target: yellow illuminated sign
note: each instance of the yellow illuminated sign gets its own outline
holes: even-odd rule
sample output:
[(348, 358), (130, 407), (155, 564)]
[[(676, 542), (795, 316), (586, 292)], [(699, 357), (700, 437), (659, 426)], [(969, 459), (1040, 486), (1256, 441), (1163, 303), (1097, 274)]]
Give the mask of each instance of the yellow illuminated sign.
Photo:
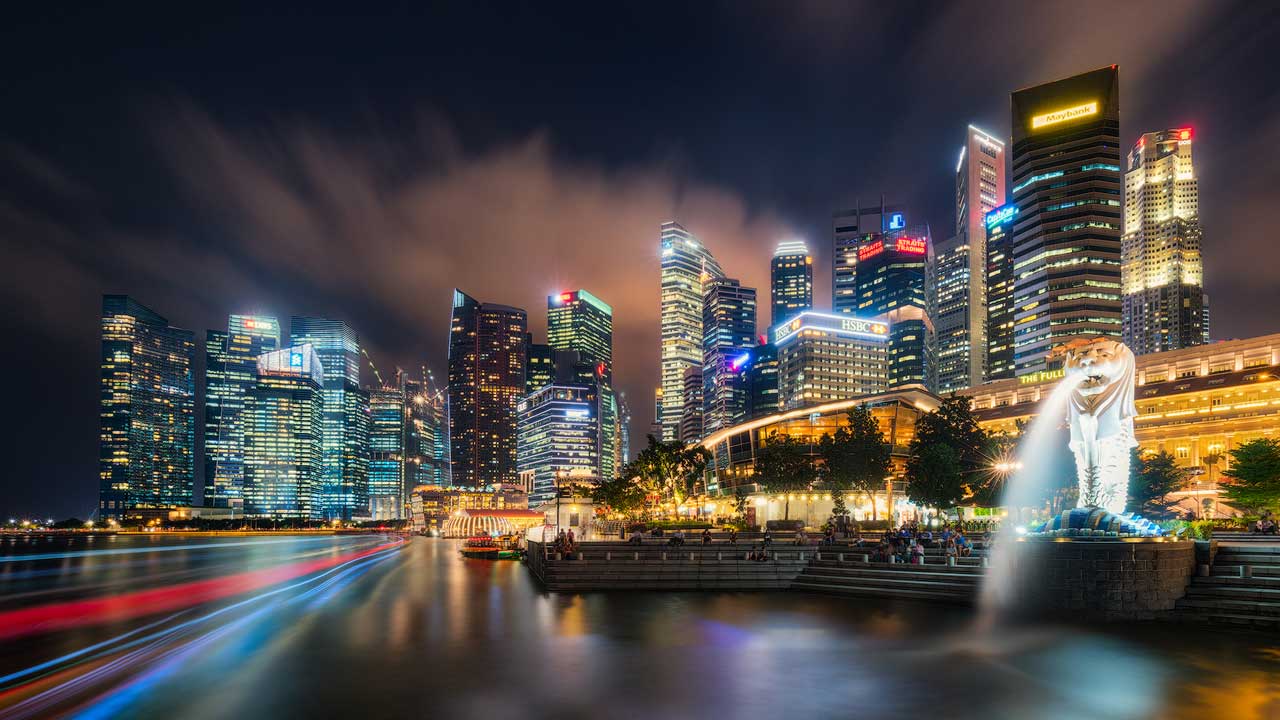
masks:
[(1037, 129), (1042, 127), (1097, 114), (1098, 110), (1098, 101), (1091, 102), (1037, 116), (1033, 116), (1031, 124), (1032, 129)]
[(1058, 369), (1054, 370), (1046, 370), (1038, 371), (1018, 377), (1020, 384), (1035, 384), (1063, 378), (1065, 374), (1063, 369)]

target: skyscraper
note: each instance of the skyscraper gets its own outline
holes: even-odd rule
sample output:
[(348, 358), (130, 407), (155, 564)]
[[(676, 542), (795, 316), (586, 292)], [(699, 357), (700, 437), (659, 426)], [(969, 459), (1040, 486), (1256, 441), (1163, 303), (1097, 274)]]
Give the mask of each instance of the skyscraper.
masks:
[(813, 271), (812, 258), (805, 243), (799, 240), (788, 240), (778, 244), (771, 262), (771, 324), (776, 325), (800, 313), (813, 308)]
[(882, 195), (879, 204), (866, 207), (856, 200), (854, 208), (833, 213), (832, 310), (838, 314), (856, 314), (857, 306), (855, 269), (858, 249), (868, 241), (867, 235), (903, 229), (906, 225), (906, 211), (903, 206), (886, 204)]
[(1122, 186), (1119, 150), (1119, 87), (1117, 66), (1112, 66), (1012, 93), (1012, 169), (1010, 199), (1019, 211), (1013, 227), (1012, 250), (1017, 273), (1014, 290), (1015, 326), (1014, 362), (1016, 375), (1057, 369), (1062, 360), (1047, 358), (1052, 349), (1080, 336), (1121, 336), (1121, 280), (1120, 251)]
[(715, 258), (691, 233), (678, 223), (670, 221), (662, 224), (660, 235), (661, 279), (661, 366), (660, 395), (657, 399), (662, 440), (670, 441), (678, 438), (684, 410), (684, 390), (685, 370), (690, 367), (701, 368), (703, 360), (702, 303), (702, 286), (705, 279), (722, 278), (724, 274)]
[(407, 496), (406, 483), (406, 462), (410, 432), (407, 415), (405, 390), (401, 387), (381, 387), (369, 391), (370, 424), (369, 433), (369, 515), (374, 520), (401, 520), (404, 503)]
[(244, 504), (246, 516), (296, 520), (321, 519), (325, 510), (318, 504), (323, 486), (323, 464), (325, 417), (323, 387), (325, 376), (322, 362), (312, 346), (305, 344), (265, 353), (258, 358), (255, 384), (246, 394), (244, 413)]
[(557, 480), (571, 476), (596, 479), (601, 462), (598, 439), (599, 427), (597, 390), (593, 386), (556, 382), (540, 389), (521, 399), (518, 404), (519, 424), (519, 439), (518, 466), (520, 476), (529, 478), (529, 501), (531, 505), (555, 498)]
[(722, 428), (729, 427), (746, 418), (749, 405), (749, 387), (746, 368), (750, 348), (755, 345), (757, 312), (756, 288), (743, 287), (737, 279), (709, 278), (703, 286), (702, 434), (708, 434)]
[(576, 291), (566, 291), (548, 297), (548, 344), (554, 351), (576, 351), (581, 361), (595, 365), (599, 383), (598, 394), (600, 409), (595, 416), (598, 423), (599, 439), (600, 477), (613, 477), (616, 471), (617, 437), (617, 408), (613, 388), (613, 327), (612, 308), (588, 291), (581, 289)]
[(617, 394), (618, 404), (618, 458), (616, 463), (617, 474), (621, 474), (623, 466), (630, 462), (630, 449), (631, 413), (624, 391)]
[(1018, 215), (1018, 206), (1007, 204), (992, 210), (986, 217), (986, 256), (987, 313), (986, 324), (987, 347), (984, 376), (986, 381), (1011, 378), (1015, 376), (1014, 352), (1014, 325), (1015, 317), (1014, 294), (1015, 283), (1012, 227)]
[(921, 384), (932, 391), (936, 383), (936, 368), (934, 356), (934, 327), (927, 311), (925, 291), (926, 283), (926, 260), (930, 239), (928, 226), (922, 226), (869, 236), (857, 253), (856, 278), (858, 317), (882, 319), (889, 327), (887, 354), (889, 388), (910, 384)]
[(170, 326), (167, 320), (126, 295), (104, 295), (101, 320), (102, 338), (100, 361), (100, 519), (121, 519), (142, 513), (191, 504), (193, 491), (194, 435), (194, 381), (192, 367), (195, 349), (193, 332)]
[(290, 320), (290, 341), (293, 346), (311, 345), (320, 360), (324, 370), (324, 444), (323, 477), (316, 504), (323, 519), (349, 520), (364, 513), (368, 506), (367, 493), (368, 456), (367, 452), (368, 396), (360, 387), (360, 348), (357, 334), (344, 321), (296, 316)]
[(880, 320), (866, 320), (846, 314), (832, 315), (807, 311), (786, 323), (770, 328), (770, 338), (777, 349), (778, 401), (781, 409), (796, 409), (833, 400), (842, 400), (883, 392), (888, 385), (887, 341), (892, 329)]
[(555, 376), (554, 359), (554, 350), (549, 344), (533, 342), (532, 334), (526, 334), (526, 376), (525, 395), (540, 389), (553, 381)]
[(971, 125), (967, 129), (967, 140), (961, 151), (956, 173), (955, 235), (929, 248), (928, 313), (936, 328), (938, 391), (946, 393), (978, 385), (983, 381), (986, 345), (986, 246), (985, 215), (1005, 201), (1005, 167), (1004, 144), (989, 134)]
[(682, 380), (682, 409), (678, 440), (686, 444), (699, 442), (703, 436), (703, 375), (701, 367), (695, 366), (688, 366), (685, 370)]
[(453, 486), (476, 487), (517, 481), (517, 403), (525, 388), (527, 317), (525, 310), (503, 305), (479, 302), (459, 290), (454, 290), (449, 353), (448, 393)]
[(760, 344), (753, 348), (747, 365), (748, 381), (750, 392), (750, 403), (749, 418), (754, 419), (776, 413), (781, 409), (779, 392), (778, 365), (778, 349), (772, 342)]
[(424, 368), (421, 379), (403, 378), (406, 410), (406, 431), (405, 486), (407, 494), (415, 486), (425, 484), (444, 486), (450, 485), (447, 421), (445, 410), (444, 394), (435, 389), (434, 380), (429, 371)]
[(243, 509), (243, 453), (244, 431), (242, 414), (246, 395), (256, 384), (258, 356), (279, 348), (281, 343), (279, 324), (275, 317), (230, 315), (226, 331), (208, 330), (206, 342), (204, 456), (204, 506)]
[(1192, 159), (1192, 129), (1181, 128), (1143, 134), (1129, 153), (1125, 184), (1124, 234), (1122, 238), (1123, 339), (1136, 355), (1177, 349), (1209, 342), (1208, 297), (1204, 294), (1197, 179)]

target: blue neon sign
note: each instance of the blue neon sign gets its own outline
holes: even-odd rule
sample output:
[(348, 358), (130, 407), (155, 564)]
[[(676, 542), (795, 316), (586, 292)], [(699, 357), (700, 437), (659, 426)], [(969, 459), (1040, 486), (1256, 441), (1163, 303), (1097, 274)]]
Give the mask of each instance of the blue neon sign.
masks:
[(988, 228), (1008, 222), (1019, 213), (1019, 208), (1015, 205), (1010, 204), (995, 209), (986, 215), (986, 224)]
[(299, 368), (303, 366), (303, 357), (302, 353), (298, 352), (290, 353), (290, 366), (293, 367), (299, 367)]
[(890, 215), (888, 227), (889, 230), (896, 230), (905, 228), (905, 217), (903, 213), (894, 213)]

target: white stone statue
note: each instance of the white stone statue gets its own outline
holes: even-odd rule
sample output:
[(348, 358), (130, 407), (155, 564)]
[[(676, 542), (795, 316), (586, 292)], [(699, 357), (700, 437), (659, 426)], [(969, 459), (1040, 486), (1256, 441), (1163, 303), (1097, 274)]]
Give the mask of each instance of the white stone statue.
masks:
[(1134, 433), (1135, 401), (1135, 361), (1133, 353), (1122, 343), (1105, 338), (1068, 344), (1064, 366), (1067, 380), (1079, 383), (1071, 394), (1069, 403), (1070, 447), (1074, 454), (1080, 491), (1077, 507), (1099, 507), (1116, 514), (1124, 513), (1127, 496), (1131, 448), (1137, 445)]

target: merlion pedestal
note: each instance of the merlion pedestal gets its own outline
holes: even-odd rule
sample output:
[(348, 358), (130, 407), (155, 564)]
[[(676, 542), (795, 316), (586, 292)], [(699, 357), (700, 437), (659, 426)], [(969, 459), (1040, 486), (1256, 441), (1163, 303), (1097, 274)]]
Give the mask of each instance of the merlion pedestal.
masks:
[(1135, 357), (1127, 346), (1114, 340), (1097, 339), (1066, 348), (1064, 368), (1067, 382), (1077, 383), (1069, 398), (1070, 448), (1074, 454), (1080, 491), (1077, 507), (1098, 507), (1117, 515), (1122, 514), (1126, 505), (1131, 449), (1137, 445), (1134, 433), (1135, 401)]

